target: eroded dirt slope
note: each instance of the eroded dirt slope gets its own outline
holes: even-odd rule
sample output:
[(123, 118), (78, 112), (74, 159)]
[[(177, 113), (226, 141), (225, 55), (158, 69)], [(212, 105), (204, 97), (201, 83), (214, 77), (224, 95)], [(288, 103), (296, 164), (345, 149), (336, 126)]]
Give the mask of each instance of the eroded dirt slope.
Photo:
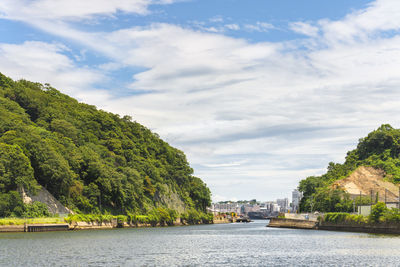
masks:
[(361, 166), (352, 173), (351, 175), (344, 179), (335, 182), (333, 186), (342, 188), (354, 197), (359, 196), (361, 191), (362, 195), (366, 196), (370, 196), (372, 190), (373, 198), (375, 199), (377, 191), (379, 194), (379, 201), (385, 201), (385, 192), (386, 194), (386, 201), (391, 202), (398, 201), (399, 191), (399, 187), (392, 183), (384, 180), (385, 174), (384, 170), (377, 169), (370, 167)]

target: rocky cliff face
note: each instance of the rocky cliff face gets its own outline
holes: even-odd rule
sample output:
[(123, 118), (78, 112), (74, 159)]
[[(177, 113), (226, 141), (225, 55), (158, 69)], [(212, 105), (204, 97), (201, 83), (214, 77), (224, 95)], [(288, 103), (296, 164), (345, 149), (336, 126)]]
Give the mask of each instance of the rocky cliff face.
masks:
[(163, 194), (158, 191), (157, 191), (154, 196), (155, 201), (168, 208), (173, 209), (180, 213), (181, 213), (185, 212), (186, 206), (184, 202), (178, 194), (170, 189), (170, 187), (163, 185), (164, 190)]
[(21, 195), (25, 204), (29, 204), (35, 201), (41, 202), (47, 205), (49, 212), (53, 214), (57, 214), (62, 215), (66, 214), (73, 213), (72, 211), (64, 206), (51, 194), (43, 187), (41, 187), (41, 188), (35, 195), (30, 193), (31, 192), (26, 191), (22, 188), (20, 189)]

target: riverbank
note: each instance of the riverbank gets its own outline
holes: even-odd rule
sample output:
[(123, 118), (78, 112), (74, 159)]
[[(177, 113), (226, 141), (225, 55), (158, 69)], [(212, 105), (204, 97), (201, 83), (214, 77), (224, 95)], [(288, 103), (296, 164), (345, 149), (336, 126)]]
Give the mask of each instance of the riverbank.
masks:
[(303, 229), (316, 229), (319, 222), (315, 221), (306, 220), (298, 219), (278, 218), (277, 218), (271, 218), (268, 227), (283, 228)]
[(22, 225), (1, 225), (0, 228), (0, 232), (41, 232), (60, 231), (65, 231), (70, 230), (70, 228), (68, 224), (26, 224)]
[[(179, 226), (191, 225), (212, 224), (227, 224), (235, 221), (231, 219), (222, 217), (217, 217), (210, 223), (202, 223), (190, 224), (183, 221), (179, 218), (170, 225), (153, 225), (149, 223), (142, 223), (130, 224), (126, 222), (118, 222), (117, 218), (109, 221), (101, 222), (94, 221), (90, 222), (80, 221), (70, 221), (69, 223), (65, 223), (62, 218), (43, 218), (25, 219), (19, 218), (7, 219), (3, 219), (2, 224), (0, 227), (0, 232), (34, 232), (57, 231), (80, 230), (97, 230), (102, 229), (125, 228), (145, 228), (156, 227)], [(44, 222), (53, 222), (51, 223), (42, 223)]]
[(267, 226), (269, 227), (282, 228), (302, 229), (323, 230), (333, 231), (352, 232), (368, 233), (385, 234), (400, 234), (400, 223), (367, 223), (345, 222), (337, 223), (321, 221), (314, 221), (297, 219), (277, 218), (272, 218)]
[(196, 225), (188, 227), (164, 227), (129, 229), (56, 232), (36, 233), (6, 233), (0, 234), (0, 257), (2, 266), (85, 266), (89, 265), (98, 266), (217, 266), (221, 267), (230, 266), (397, 266), (400, 261), (400, 250), (394, 249), (400, 246), (400, 238), (394, 238), (390, 236), (381, 236), (377, 238), (368, 234), (328, 231), (317, 231), (275, 228), (266, 228), (266, 220), (256, 220), (251, 223)]

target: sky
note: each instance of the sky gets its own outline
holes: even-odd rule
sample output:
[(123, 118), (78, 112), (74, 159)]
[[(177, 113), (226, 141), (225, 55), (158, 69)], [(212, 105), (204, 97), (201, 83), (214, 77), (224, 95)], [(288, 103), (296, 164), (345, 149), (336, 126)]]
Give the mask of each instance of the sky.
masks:
[(204, 180), (211, 190), (213, 201), (250, 199), (265, 200), (288, 197), (301, 179), (324, 173), (329, 162), (343, 162), (347, 151), (355, 148), (359, 139), (386, 122), (398, 129), (400, 122), (400, 2), (396, 0), (340, 0), (330, 1), (308, 0), (87, 0), (0, 0), (0, 72), (14, 79), (23, 79), (50, 84), (62, 92), (106, 111), (132, 116), (134, 120), (146, 126), (170, 144), (184, 151), (196, 175)]

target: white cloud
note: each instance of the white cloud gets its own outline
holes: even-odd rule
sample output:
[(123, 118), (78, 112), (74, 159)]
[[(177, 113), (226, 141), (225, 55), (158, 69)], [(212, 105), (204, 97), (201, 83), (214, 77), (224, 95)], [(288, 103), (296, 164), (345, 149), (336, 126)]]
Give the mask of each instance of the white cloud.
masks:
[(107, 0), (84, 0), (86, 1), (77, 0), (5, 0), (0, 1), (0, 11), (3, 17), (11, 19), (24, 20), (30, 19), (39, 20), (61, 20), (74, 20), (89, 19), (95, 16), (101, 15), (104, 16), (111, 16), (119, 11), (129, 13), (144, 14), (148, 14), (148, 6), (152, 4), (170, 4), (174, 2), (173, 0), (154, 1), (150, 0), (115, 0), (111, 1)]
[(224, 20), (222, 16), (216, 16), (211, 18), (210, 17), (209, 21), (214, 23), (223, 22)]
[(67, 56), (63, 53), (69, 49), (62, 44), (52, 44), (41, 42), (28, 41), (21, 44), (12, 44), (0, 43), (0, 69), (10, 76), (15, 79), (25, 79), (33, 81), (55, 85), (61, 90), (67, 93), (74, 94), (85, 88), (90, 88), (92, 84), (104, 80), (104, 76), (98, 71), (83, 67), (79, 67)]
[(325, 36), (324, 36), (327, 42), (356, 42), (362, 40), (368, 40), (369, 37), (379, 33), (381, 31), (398, 30), (400, 27), (400, 3), (395, 0), (377, 0), (369, 4), (368, 8), (354, 12), (348, 15), (344, 19), (336, 21), (321, 20), (320, 23)]
[(292, 30), (297, 33), (309, 36), (314, 37), (318, 34), (319, 29), (307, 23), (301, 22), (294, 22), (289, 25), (291, 29)]
[(240, 26), (237, 24), (228, 24), (224, 25), (225, 28), (231, 30), (237, 31), (240, 30)]
[(272, 24), (264, 22), (258, 22), (254, 24), (247, 24), (243, 27), (249, 31), (266, 32), (267, 32), (275, 28)]
[[(153, 129), (169, 142), (185, 151), (198, 176), (202, 177), (216, 194), (231, 198), (275, 198), (297, 186), (297, 181), (308, 175), (322, 173), (329, 161), (343, 161), (346, 151), (353, 148), (358, 139), (383, 123), (390, 123), (398, 127), (400, 107), (396, 101), (400, 96), (400, 78), (397, 71), (400, 66), (399, 5), (397, 1), (378, 0), (364, 10), (351, 13), (341, 20), (334, 21), (324, 20), (310, 24), (297, 22), (290, 24), (292, 29), (308, 36), (307, 40), (276, 43), (261, 42), (255, 43), (214, 33), (209, 33), (169, 24), (154, 24), (144, 27), (134, 27), (107, 33), (79, 31), (67, 23), (25, 20), (26, 22), (54, 34), (79, 42), (87, 48), (107, 56), (112, 62), (96, 67), (102, 71), (115, 70), (122, 66), (139, 67), (146, 70), (132, 74), (131, 90), (145, 90), (145, 94), (113, 98), (106, 92), (94, 94), (83, 90), (74, 94), (87, 102), (120, 114), (130, 114), (138, 121)], [(21, 50), (7, 46), (1, 46), (0, 69), (6, 69), (32, 80), (45, 79), (61, 89), (65, 86), (85, 88), (99, 78), (97, 70), (79, 69), (63, 52), (66, 48), (61, 45), (26, 43), (20, 49), (28, 48), (27, 59), (18, 57)], [(269, 31), (274, 26), (259, 22), (246, 30)], [(88, 72), (80, 86), (76, 76)], [(391, 34), (381, 35), (386, 30), (393, 30)], [(41, 62), (37, 71), (35, 61)]]

